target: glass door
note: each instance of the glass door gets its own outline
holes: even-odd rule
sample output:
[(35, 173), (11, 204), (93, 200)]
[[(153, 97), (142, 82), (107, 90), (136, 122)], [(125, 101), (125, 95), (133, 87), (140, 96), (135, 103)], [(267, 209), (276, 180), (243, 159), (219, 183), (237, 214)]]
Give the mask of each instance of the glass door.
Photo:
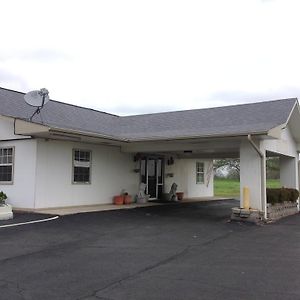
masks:
[(155, 158), (149, 157), (141, 160), (141, 182), (145, 183), (147, 185), (146, 192), (146, 193), (150, 195), (150, 199), (155, 199), (159, 198), (162, 192), (163, 186), (163, 160), (160, 158)]

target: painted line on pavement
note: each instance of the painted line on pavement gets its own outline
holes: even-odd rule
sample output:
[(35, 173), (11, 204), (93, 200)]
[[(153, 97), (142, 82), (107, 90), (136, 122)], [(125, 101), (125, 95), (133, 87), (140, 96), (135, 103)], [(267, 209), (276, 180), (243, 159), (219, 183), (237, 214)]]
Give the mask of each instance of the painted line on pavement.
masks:
[(50, 221), (54, 220), (59, 218), (59, 216), (54, 216), (56, 217), (49, 217), (51, 218), (37, 220), (25, 222), (12, 224), (2, 225), (1, 224), (0, 228), (11, 227), (24, 225), (38, 223)]

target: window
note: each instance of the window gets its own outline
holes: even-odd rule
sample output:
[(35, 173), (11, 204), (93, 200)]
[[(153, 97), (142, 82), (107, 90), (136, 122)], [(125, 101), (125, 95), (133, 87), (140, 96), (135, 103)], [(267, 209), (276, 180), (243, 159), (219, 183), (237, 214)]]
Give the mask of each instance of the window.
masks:
[(196, 183), (199, 184), (203, 184), (204, 182), (204, 163), (202, 162), (196, 162)]
[(73, 183), (90, 183), (90, 179), (91, 161), (91, 151), (81, 150), (73, 150)]
[(8, 147), (10, 148), (0, 148), (0, 182), (3, 183), (12, 183), (13, 181), (13, 164), (14, 148), (12, 147)]

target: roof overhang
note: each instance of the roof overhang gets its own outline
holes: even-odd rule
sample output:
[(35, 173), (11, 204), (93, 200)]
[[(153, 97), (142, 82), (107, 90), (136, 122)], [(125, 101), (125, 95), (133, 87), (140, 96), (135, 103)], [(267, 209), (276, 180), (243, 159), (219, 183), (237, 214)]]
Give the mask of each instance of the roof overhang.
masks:
[(43, 125), (20, 119), (15, 119), (15, 123), (14, 121), (15, 127), (15, 134), (22, 135), (28, 135), (33, 136), (39, 134), (46, 134), (49, 132), (50, 128), (50, 127)]
[(108, 145), (119, 146), (126, 142), (125, 140), (120, 140), (116, 138), (95, 133), (88, 132), (84, 132), (76, 130), (64, 128), (53, 127), (20, 119), (15, 119), (15, 134), (22, 135), (30, 136), (38, 138), (42, 138), (56, 140), (60, 140), (78, 142), (86, 143), (103, 144)]
[[(167, 156), (170, 155), (180, 158), (235, 158), (239, 157), (240, 146), (242, 141), (247, 139), (247, 135), (243, 135), (239, 136), (235, 136), (202, 138), (170, 140), (153, 141), (131, 142), (124, 145), (121, 148), (123, 152), (134, 153), (140, 152), (141, 153), (158, 154)], [(262, 138), (262, 136), (253, 136), (253, 139), (257, 140)]]
[[(32, 122), (21, 119), (15, 119), (15, 134), (55, 140), (60, 140), (87, 143), (99, 144), (117, 146), (121, 146), (123, 152), (161, 152), (165, 153), (170, 152), (175, 153), (179, 156), (188, 157), (200, 156), (205, 157), (234, 157), (238, 156), (241, 139), (247, 139), (249, 132), (236, 134), (221, 135), (193, 136), (181, 136), (167, 138), (155, 137), (136, 139), (123, 139), (115, 137), (107, 136), (96, 133), (84, 132), (78, 130), (63, 128), (59, 128)], [(250, 133), (253, 138), (258, 140), (280, 138), (282, 125), (268, 131), (260, 132), (252, 132)]]

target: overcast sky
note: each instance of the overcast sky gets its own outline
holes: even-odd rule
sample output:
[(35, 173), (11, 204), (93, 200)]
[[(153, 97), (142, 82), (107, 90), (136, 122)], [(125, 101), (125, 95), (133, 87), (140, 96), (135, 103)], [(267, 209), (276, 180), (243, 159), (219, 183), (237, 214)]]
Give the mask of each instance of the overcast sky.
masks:
[(105, 1), (29, 0), (0, 0), (1, 8), (0, 86), (24, 92), (45, 87), (49, 90), (52, 99), (89, 107), (117, 114), (132, 114), (208, 107), (300, 96), (300, 21), (300, 0), (204, 0), (192, 1), (136, 0)]

